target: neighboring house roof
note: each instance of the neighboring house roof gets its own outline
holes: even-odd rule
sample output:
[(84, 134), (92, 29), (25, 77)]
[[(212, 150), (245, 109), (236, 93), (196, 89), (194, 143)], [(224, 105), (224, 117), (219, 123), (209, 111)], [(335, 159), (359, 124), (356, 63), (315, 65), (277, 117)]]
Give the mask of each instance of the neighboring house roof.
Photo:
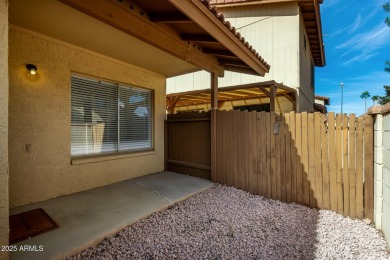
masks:
[(315, 98), (315, 99), (322, 100), (323, 100), (325, 105), (329, 105), (330, 104), (330, 100), (329, 97), (316, 95)]
[(118, 29), (186, 61), (210, 72), (217, 71), (219, 75), (223, 76), (223, 70), (227, 70), (264, 76), (269, 71), (270, 67), (251, 45), (225, 20), (223, 15), (219, 14), (215, 7), (211, 7), (208, 0), (134, 0), (130, 1), (126, 0), (117, 1), (113, 0), (98, 1), (92, 0), (59, 0), (71, 6), (80, 11), (96, 18)]
[(217, 7), (225, 7), (243, 5), (259, 5), (277, 3), (297, 2), (300, 6), (308, 38), (310, 45), (315, 66), (321, 67), (326, 65), (324, 46), (323, 42), (322, 29), (320, 9), (319, 4), (323, 4), (323, 0), (211, 0), (211, 4)]
[[(218, 90), (218, 101), (221, 102), (243, 100), (261, 98), (265, 98), (270, 96), (270, 86), (277, 86), (275, 96), (284, 96), (292, 102), (296, 99), (296, 90), (275, 82), (276, 81), (266, 81), (268, 82), (263, 82), (240, 85), (227, 87), (220, 87)], [(167, 94), (166, 99), (167, 103), (167, 107), (179, 107), (195, 105), (206, 104), (210, 103), (211, 97), (211, 89), (203, 89), (201, 90), (197, 90), (178, 93)]]
[(327, 112), (327, 110), (326, 106), (319, 104), (315, 103), (314, 106), (314, 112), (320, 112), (324, 114), (328, 113)]

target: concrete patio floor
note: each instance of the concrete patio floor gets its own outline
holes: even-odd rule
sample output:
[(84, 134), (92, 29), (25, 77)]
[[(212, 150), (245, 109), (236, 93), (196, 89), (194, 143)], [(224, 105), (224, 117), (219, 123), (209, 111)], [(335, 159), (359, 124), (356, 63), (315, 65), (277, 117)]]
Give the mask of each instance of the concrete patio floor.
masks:
[(190, 196), (213, 186), (212, 182), (202, 179), (170, 172), (161, 172), (90, 190), (29, 205), (11, 209), (11, 215), (37, 208), (43, 208), (60, 227), (57, 229), (20, 242), (14, 245), (28, 245), (43, 246), (43, 252), (29, 252), (25, 251), (13, 252), (9, 255), (11, 259), (60, 259), (81, 251), (99, 242), (108, 236), (113, 235), (128, 225), (148, 216)]

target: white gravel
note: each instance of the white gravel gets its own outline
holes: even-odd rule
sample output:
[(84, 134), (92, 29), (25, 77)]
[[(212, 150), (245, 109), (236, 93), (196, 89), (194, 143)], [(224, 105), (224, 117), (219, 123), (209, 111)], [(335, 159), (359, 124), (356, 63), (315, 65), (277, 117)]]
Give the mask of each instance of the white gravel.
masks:
[(174, 205), (166, 210), (157, 213), (126, 228), (113, 238), (107, 238), (98, 245), (68, 259), (248, 259), (390, 259), (390, 255), (386, 243), (379, 232), (372, 227), (359, 220), (353, 220), (329, 211), (312, 209), (296, 204), (289, 204), (267, 199), (230, 187), (217, 185), (212, 188)]

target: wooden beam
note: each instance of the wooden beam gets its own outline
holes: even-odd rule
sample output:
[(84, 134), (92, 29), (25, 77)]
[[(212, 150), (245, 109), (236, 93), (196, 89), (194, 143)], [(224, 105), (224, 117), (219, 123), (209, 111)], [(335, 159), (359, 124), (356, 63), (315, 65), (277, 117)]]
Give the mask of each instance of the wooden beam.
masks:
[(220, 64), (224, 66), (229, 65), (242, 67), (249, 68), (248, 65), (247, 65), (243, 62), (239, 60), (223, 59), (219, 59)]
[(289, 101), (294, 102), (294, 99), (288, 94), (284, 93), (283, 96), (285, 96)]
[(180, 34), (180, 38), (185, 41), (198, 42), (216, 43), (218, 43), (218, 41), (216, 40), (211, 36), (207, 34)]
[(180, 12), (174, 12), (172, 13), (161, 13), (149, 14), (149, 17), (152, 22), (169, 23), (188, 23), (193, 21), (187, 17), (187, 16)]
[(224, 72), (217, 59), (217, 58), (204, 54), (196, 48), (191, 48), (189, 44), (181, 40), (178, 35), (174, 35), (169, 31), (161, 27), (156, 23), (151, 22), (147, 17), (138, 15), (137, 12), (133, 12), (124, 1), (121, 3), (115, 0), (102, 0), (98, 1), (92, 0), (85, 0), (81, 1), (77, 0), (58, 0), (61, 2), (116, 28), (155, 47), (164, 51), (176, 57), (189, 62), (198, 67), (210, 72), (213, 72), (217, 71), (219, 76), (223, 76)]
[(202, 53), (209, 54), (217, 56), (231, 57), (235, 57), (237, 56), (230, 51), (226, 50), (216, 49), (204, 48)]
[(174, 114), (174, 109), (176, 105), (180, 98), (180, 96), (175, 96), (177, 97), (173, 97), (172, 101), (171, 99), (170, 108), (170, 114)]
[[(221, 102), (226, 102), (235, 101), (244, 100), (259, 99), (266, 98), (268, 97), (264, 95), (262, 96), (257, 95), (247, 96), (242, 96), (224, 97), (220, 95), (221, 93), (220, 91), (218, 94), (218, 101)], [(209, 104), (212, 102), (209, 100), (206, 102), (201, 102), (194, 100), (184, 100), (186, 101), (180, 100), (176, 106), (177, 107), (181, 107), (185, 106), (194, 105)]]
[(244, 67), (228, 65), (225, 65), (224, 68), (225, 70), (235, 72), (247, 74), (252, 75), (258, 76), (258, 73), (252, 69), (248, 67)]
[[(249, 88), (268, 87), (272, 85), (276, 85), (278, 89), (282, 89), (292, 93), (296, 93), (296, 90), (292, 88), (286, 86), (275, 82), (276, 81), (272, 80), (269, 81), (260, 82), (245, 84), (228, 86), (219, 88), (219, 92), (222, 93), (233, 90), (241, 90)], [(171, 94), (169, 94), (174, 96), (181, 95), (191, 95), (201, 93), (211, 93), (211, 89), (203, 89), (199, 90), (195, 90)]]
[[(202, 1), (196, 0), (166, 0), (189, 17), (200, 27), (206, 31), (226, 48), (232, 52), (241, 60), (249, 66), (257, 75), (264, 76), (269, 70), (268, 66), (251, 51), (228, 27), (223, 24), (220, 20)], [(243, 73), (249, 72), (247, 71)]]
[(218, 110), (224, 105), (225, 101), (218, 101)]
[(215, 1), (211, 4), (214, 6), (222, 8), (223, 7), (246, 6), (244, 5), (262, 5), (266, 4), (285, 3), (290, 3), (297, 2), (303, 4), (308, 3), (314, 1), (312, 0), (255, 0), (251, 1), (245, 1), (237, 2), (235, 3), (231, 1), (227, 1), (224, 3), (215, 3)]
[[(242, 96), (251, 96), (251, 93), (247, 92), (246, 92), (243, 90), (230, 90), (232, 91), (228, 91), (230, 92), (228, 93), (235, 94)], [(257, 95), (259, 94), (254, 94)], [(252, 94), (253, 96), (253, 93)]]
[(192, 102), (192, 101), (201, 103), (203, 103), (201, 102), (206, 103), (210, 102), (210, 99), (209, 98), (195, 97), (190, 97), (186, 96), (188, 97), (183, 96), (182, 98), (181, 96), (180, 102)]
[(270, 88), (270, 110), (271, 112), (275, 112), (275, 101), (276, 93), (276, 89), (275, 85), (271, 85)]
[(264, 88), (266, 87), (261, 86), (257, 87), (265, 94), (266, 94), (266, 96), (270, 97), (270, 92), (269, 91)]

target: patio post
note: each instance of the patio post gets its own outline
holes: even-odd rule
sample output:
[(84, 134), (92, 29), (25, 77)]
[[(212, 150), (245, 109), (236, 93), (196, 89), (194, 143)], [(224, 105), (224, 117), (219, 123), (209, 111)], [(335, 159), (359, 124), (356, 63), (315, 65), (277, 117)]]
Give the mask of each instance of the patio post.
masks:
[[(8, 220), (9, 214), (9, 196), (8, 187), (9, 183), (8, 146), (8, 116), (9, 88), (8, 63), (8, 31), (9, 27), (8, 18), (8, 0), (0, 0), (0, 75), (0, 246), (4, 246), (8, 245), (9, 231), (9, 224)], [(0, 259), (8, 259), (8, 253), (4, 250), (0, 250)]]
[(218, 75), (216, 72), (212, 72), (211, 75), (211, 126), (210, 124), (211, 132), (211, 179), (212, 181), (216, 181), (217, 163), (217, 157), (216, 155), (217, 151), (216, 152), (217, 143), (216, 145), (217, 137), (216, 121), (218, 106)]
[(271, 112), (275, 112), (275, 103), (276, 91), (276, 87), (275, 85), (271, 85), (270, 88), (270, 110)]

